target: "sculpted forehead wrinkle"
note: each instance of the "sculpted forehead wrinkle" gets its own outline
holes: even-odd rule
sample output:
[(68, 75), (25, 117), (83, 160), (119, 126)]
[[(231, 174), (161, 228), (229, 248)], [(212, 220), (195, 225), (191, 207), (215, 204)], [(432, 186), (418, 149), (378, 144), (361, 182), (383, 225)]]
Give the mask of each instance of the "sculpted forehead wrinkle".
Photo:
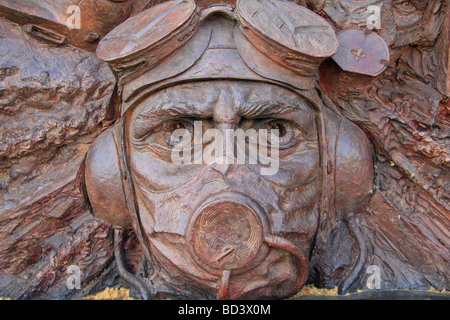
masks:
[(138, 105), (134, 111), (136, 118), (141, 117), (145, 117), (149, 115), (156, 116), (164, 115), (170, 112), (188, 113), (193, 115), (202, 114), (208, 117), (211, 113), (210, 106), (214, 104), (218, 96), (218, 91), (208, 86), (204, 86), (199, 83), (188, 83), (190, 84), (179, 85), (161, 90), (151, 95), (145, 100)]
[(217, 95), (210, 94), (201, 88), (192, 84), (172, 87), (156, 92), (140, 103), (132, 112), (130, 120), (132, 130), (134, 137), (140, 137), (159, 125), (164, 121), (168, 119), (174, 119), (184, 117), (211, 118), (212, 112), (209, 106), (214, 104)]
[(297, 110), (301, 110), (310, 111), (310, 108), (305, 101), (296, 94), (287, 89), (273, 85), (262, 85), (258, 86), (249, 86), (241, 102), (238, 106), (238, 111), (241, 116), (256, 116), (262, 113), (266, 115), (274, 114), (273, 115), (290, 112)]
[(152, 123), (169, 118), (181, 117), (212, 118), (219, 123), (238, 123), (240, 118), (275, 117), (298, 117), (303, 118), (302, 122), (311, 122), (309, 118), (313, 116), (312, 110), (305, 100), (290, 90), (274, 85), (256, 82), (222, 80), (224, 81), (205, 81), (182, 84), (161, 90), (151, 95), (137, 106), (133, 113), (133, 121), (136, 126), (152, 125)]

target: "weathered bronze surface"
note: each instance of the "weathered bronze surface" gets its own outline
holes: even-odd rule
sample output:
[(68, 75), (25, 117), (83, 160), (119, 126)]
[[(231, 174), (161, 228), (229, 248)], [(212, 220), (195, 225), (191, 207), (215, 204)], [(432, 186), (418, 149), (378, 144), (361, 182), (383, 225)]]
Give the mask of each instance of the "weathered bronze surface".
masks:
[[(56, 1), (50, 0), (31, 1), (27, 0), (0, 0), (0, 17), (12, 21), (21, 25), (28, 34), (37, 39), (52, 44), (60, 45), (66, 42), (83, 49), (95, 52), (99, 40), (106, 35), (109, 31), (130, 16), (133, 4), (132, 1), (90, 0), (77, 1), (71, 0), (60, 0)], [(75, 11), (71, 11), (71, 6), (77, 7), (79, 11), (80, 28), (73, 30), (71, 24), (77, 21), (71, 18)]]
[[(448, 3), (441, 1), (294, 1), (272, 0), (204, 1), (185, 0), (161, 1), (0, 1), (0, 295), (17, 299), (42, 298), (54, 299), (83, 297), (109, 286), (128, 286), (134, 295), (143, 299), (174, 298), (240, 299), (285, 298), (295, 295), (306, 283), (325, 288), (338, 287), (341, 294), (370, 289), (374, 283), (381, 289), (449, 289), (449, 152)], [(228, 137), (237, 130), (279, 130), (279, 151), (269, 138), (265, 141), (271, 156), (278, 155), (277, 170), (269, 175), (261, 173), (274, 163), (250, 162), (252, 146), (248, 140), (242, 150)], [(182, 129), (195, 136), (183, 147), (190, 152), (179, 165), (172, 156), (178, 142), (175, 130)], [(66, 25), (69, 5), (80, 5), (81, 29), (71, 29)], [(204, 161), (220, 136), (222, 149), (211, 162)], [(379, 12), (380, 28), (368, 29), (369, 16)], [(375, 269), (380, 271), (378, 280), (373, 282)], [(249, 157), (238, 161), (241, 150)], [(80, 288), (71, 286), (78, 276)], [(194, 134), (201, 129), (201, 140)]]
[(351, 72), (374, 76), (381, 74), (386, 68), (389, 61), (389, 50), (384, 40), (374, 32), (366, 32), (362, 30), (354, 29), (341, 32), (338, 36), (340, 47), (339, 45), (339, 50), (333, 57), (333, 59), (343, 70)]

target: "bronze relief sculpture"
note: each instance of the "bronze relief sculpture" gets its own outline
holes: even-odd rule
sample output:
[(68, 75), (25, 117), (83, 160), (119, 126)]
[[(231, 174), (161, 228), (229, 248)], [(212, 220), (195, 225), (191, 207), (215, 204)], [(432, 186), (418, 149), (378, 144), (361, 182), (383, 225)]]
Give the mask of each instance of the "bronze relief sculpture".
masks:
[[(96, 55), (102, 62), (89, 56), (87, 66), (98, 65), (91, 73), (100, 77), (80, 86), (88, 88), (81, 104), (93, 106), (87, 116), (92, 126), (80, 125), (73, 134), (76, 144), (69, 143), (71, 121), (63, 117), (55, 121), (69, 121), (59, 135), (63, 142), (51, 141), (42, 148), (37, 141), (34, 148), (51, 152), (71, 145), (71, 150), (54, 154), (47, 163), (26, 156), (10, 147), (4, 165), (9, 175), (23, 176), (20, 170), (29, 167), (26, 176), (36, 172), (36, 164), (41, 162), (41, 173), (49, 182), (37, 182), (38, 190), (49, 189), (40, 201), (21, 201), (6, 197), (0, 224), (5, 246), (0, 264), (0, 282), (6, 295), (22, 298), (37, 296), (82, 296), (121, 281), (142, 298), (174, 297), (220, 299), (288, 298), (296, 294), (307, 283), (330, 288), (338, 286), (341, 294), (367, 288), (370, 267), (375, 265), (383, 271), (382, 288), (448, 288), (448, 211), (441, 195), (421, 198), (434, 205), (432, 222), (422, 223), (421, 209), (412, 221), (383, 195), (382, 189), (392, 184), (393, 164), (385, 168), (386, 155), (397, 157), (399, 148), (386, 149), (386, 142), (374, 127), (374, 119), (365, 120), (361, 110), (366, 107), (351, 91), (366, 92), (364, 86), (382, 89), (375, 82), (395, 68), (396, 46), (407, 45), (381, 31), (357, 30), (360, 41), (335, 31), (336, 11), (330, 9), (333, 1), (303, 2), (299, 4), (281, 0), (209, 1), (173, 0), (149, 6), (137, 1), (130, 8), (121, 3), (129, 19), (112, 19), (109, 33), (99, 32), (101, 40), (96, 46)], [(76, 292), (66, 288), (64, 269), (69, 265), (81, 266), (83, 281), (97, 279), (89, 289)], [(25, 259), (10, 257), (23, 249), (28, 240), (34, 251), (34, 260), (24, 252)], [(37, 219), (27, 218), (30, 212), (39, 213), (54, 225), (44, 229)], [(14, 278), (26, 271), (38, 280), (27, 286)], [(351, 17), (357, 6), (352, 1), (342, 1), (341, 10)], [(236, 139), (251, 131), (264, 140), (253, 144), (250, 136), (235, 146)], [(43, 73), (41, 92), (53, 84), (53, 74)], [(65, 175), (65, 182), (51, 189), (48, 185)], [(435, 179), (445, 180), (447, 164), (439, 164), (443, 171)], [(9, 179), (4, 186), (12, 194), (16, 185)], [(437, 135), (445, 141), (446, 121)], [(265, 158), (259, 153), (252, 159), (252, 150), (266, 150)], [(395, 19), (404, 36), (406, 24)], [(432, 91), (421, 86), (415, 87), (427, 94)], [(47, 142), (53, 131), (49, 130), (42, 142)], [(78, 40), (68, 37), (70, 45), (77, 45)], [(36, 243), (26, 237), (37, 233)], [(15, 75), (12, 66), (5, 79)], [(435, 6), (431, 12), (437, 13), (443, 8)], [(437, 99), (437, 92), (425, 97)], [(422, 169), (421, 173), (426, 176), (430, 169)], [(58, 92), (56, 100), (65, 100)]]

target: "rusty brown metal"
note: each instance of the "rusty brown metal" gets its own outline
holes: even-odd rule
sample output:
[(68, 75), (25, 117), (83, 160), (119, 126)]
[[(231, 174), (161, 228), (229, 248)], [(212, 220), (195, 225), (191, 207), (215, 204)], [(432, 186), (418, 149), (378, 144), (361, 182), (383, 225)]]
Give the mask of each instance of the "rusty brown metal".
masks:
[[(99, 45), (98, 56), (118, 69), (123, 93), (122, 122), (110, 131), (114, 139), (102, 140), (92, 148), (86, 163), (88, 193), (100, 218), (123, 221), (124, 214), (109, 215), (110, 209), (128, 206), (127, 214), (143, 246), (148, 248), (149, 260), (153, 255), (170, 275), (183, 283), (187, 277), (195, 279), (193, 284), (219, 299), (259, 298), (265, 295), (283, 297), (292, 295), (304, 285), (308, 275), (308, 261), (303, 252), (308, 252), (313, 237), (310, 231), (316, 227), (306, 222), (317, 219), (319, 212), (315, 206), (320, 203), (321, 210), (333, 212), (362, 211), (368, 200), (368, 191), (372, 185), (372, 161), (366, 138), (356, 128), (330, 114), (306, 89), (311, 89), (320, 61), (332, 55), (337, 48), (337, 40), (331, 27), (324, 19), (304, 8), (281, 1), (237, 2), (237, 9), (223, 5), (210, 7), (202, 12), (190, 1), (173, 1), (151, 8), (129, 19), (106, 36)], [(202, 164), (196, 169), (183, 168), (175, 175), (164, 175), (173, 165), (165, 148), (157, 152), (160, 161), (155, 159), (158, 143), (153, 151), (143, 151), (139, 137), (132, 132), (145, 130), (147, 121), (142, 122), (152, 107), (172, 105), (181, 112), (217, 113), (210, 125), (221, 130), (239, 128), (239, 117), (234, 110), (244, 106), (237, 97), (246, 96), (254, 91), (256, 97), (266, 97), (260, 104), (283, 104), (285, 98), (302, 100), (304, 118), (310, 120), (311, 149), (298, 150), (298, 156), (285, 158), (290, 173), (264, 178), (248, 165)], [(122, 141), (121, 146), (111, 145), (120, 156), (111, 175), (104, 172), (97, 178), (95, 167), (101, 166), (103, 144)], [(303, 206), (308, 209), (294, 209), (288, 212), (280, 208), (284, 192), (293, 192), (300, 198), (311, 192)], [(118, 171), (122, 173), (126, 204), (118, 197), (100, 202), (104, 190), (123, 190), (109, 185)], [(271, 13), (277, 16), (277, 32), (266, 28)], [(253, 180), (262, 193), (241, 181), (241, 175)], [(173, 133), (163, 131), (178, 125), (161, 126), (161, 134), (166, 140)], [(335, 192), (334, 181), (339, 181), (343, 192)], [(224, 96), (228, 106), (204, 101), (221, 101)], [(283, 27), (287, 28), (291, 38), (285, 40)], [(283, 282), (292, 283), (282, 289), (275, 289)], [(310, 41), (305, 40), (310, 29), (314, 31)], [(319, 158), (327, 164), (327, 168), (320, 168)], [(158, 109), (150, 117), (158, 118)], [(215, 112), (203, 108), (217, 108)], [(275, 95), (283, 91), (282, 98)]]
[(292, 295), (299, 291), (303, 287), (306, 282), (308, 278), (309, 272), (309, 262), (305, 255), (298, 247), (288, 240), (279, 236), (269, 235), (264, 238), (265, 243), (274, 248), (283, 250), (293, 255), (297, 260), (298, 265), (297, 276), (295, 281), (288, 294), (288, 296)]
[(227, 4), (235, 7), (236, 5), (236, 0), (196, 0), (197, 5), (202, 9), (205, 9), (211, 6)]
[[(381, 267), (381, 288), (448, 289), (449, 210), (446, 183), (449, 179), (448, 104), (446, 97), (448, 32), (442, 19), (449, 5), (442, 1), (383, 1), (381, 30), (363, 29), (367, 13), (361, 1), (286, 1), (282, 0), (200, 1), (127, 0), (81, 1), (58, 0), (26, 1), (0, 0), (0, 27), (3, 44), (0, 53), (0, 295), (15, 298), (78, 298), (109, 285), (127, 285), (142, 298), (238, 299), (283, 298), (295, 295), (308, 281), (315, 286), (338, 287), (341, 294), (369, 288), (368, 271), (375, 266)], [(277, 128), (280, 141), (277, 171), (269, 176), (261, 172), (269, 167), (264, 161), (249, 162), (250, 144), (235, 146), (228, 137), (251, 128), (258, 132)], [(188, 160), (208, 153), (216, 141), (222, 147), (213, 161), (175, 162), (176, 129), (193, 129), (199, 122), (205, 141), (187, 140)], [(67, 266), (79, 266), (84, 289), (76, 292), (67, 289)], [(80, 6), (82, 29), (68, 31), (66, 24), (68, 4)], [(275, 151), (267, 137), (257, 143)], [(92, 51), (101, 39), (98, 55), (65, 44)], [(105, 35), (112, 27), (131, 14), (130, 18)], [(340, 39), (342, 49), (330, 60)], [(243, 150), (246, 157), (243, 162), (238, 153)]]
[(379, 35), (372, 31), (367, 34), (364, 30), (354, 29), (346, 30), (338, 34), (339, 44), (339, 50), (332, 58), (343, 70), (351, 72), (373, 76), (376, 76), (380, 74), (386, 69), (386, 65), (385, 61), (389, 61), (390, 57), (389, 50), (385, 41)]
[(33, 37), (37, 39), (42, 40), (51, 44), (58, 45), (64, 45), (67, 41), (66, 37), (56, 33), (51, 30), (35, 25), (31, 24), (28, 24), (23, 26), (23, 30), (24, 30)]
[(131, 65), (128, 62), (135, 60), (131, 64), (136, 66), (136, 60), (143, 61), (145, 60), (146, 68), (152, 67), (187, 41), (193, 33), (199, 19), (198, 10), (193, 0), (176, 0), (161, 4), (145, 11), (125, 22), (108, 34), (101, 42), (97, 50), (97, 55), (103, 60), (113, 64), (118, 68)]
[(211, 197), (192, 217), (186, 229), (186, 242), (191, 253), (196, 262), (212, 274), (219, 276), (226, 270), (232, 271), (234, 275), (244, 273), (262, 261), (268, 254), (267, 248), (262, 247), (264, 234), (269, 232), (266, 218), (254, 201), (239, 194), (231, 194), (223, 193), (215, 197)]
[[(279, 63), (290, 68), (300, 70), (307, 74), (312, 72), (322, 60), (336, 53), (338, 46), (338, 41), (332, 28), (325, 19), (305, 8), (290, 2), (265, 0), (237, 0), (237, 13), (242, 25), (242, 31), (254, 46), (262, 52)], [(312, 69), (308, 73), (308, 68)]]
[(229, 291), (229, 283), (230, 281), (231, 271), (227, 270), (225, 270), (222, 272), (222, 276), (220, 286), (218, 292), (218, 297), (217, 295), (218, 300), (226, 300), (228, 299)]
[[(87, 0), (81, 1), (68, 0), (50, 1), (46, 0), (42, 1), (35, 0), (27, 1), (0, 0), (0, 17), (1, 17), (27, 27), (24, 29), (31, 35), (38, 39), (58, 45), (68, 43), (91, 52), (95, 51), (99, 40), (115, 27), (129, 17), (132, 9), (132, 0), (113, 2), (109, 0)], [(72, 21), (70, 17), (75, 14), (79, 14), (79, 28), (73, 28), (68, 26)]]

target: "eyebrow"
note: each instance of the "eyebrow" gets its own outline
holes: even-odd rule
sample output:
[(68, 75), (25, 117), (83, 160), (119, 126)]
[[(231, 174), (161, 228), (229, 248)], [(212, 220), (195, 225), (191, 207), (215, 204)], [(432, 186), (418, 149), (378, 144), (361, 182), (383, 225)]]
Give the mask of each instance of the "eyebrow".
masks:
[(204, 118), (208, 116), (205, 112), (197, 109), (195, 105), (186, 103), (163, 102), (156, 107), (150, 108), (146, 108), (138, 113), (134, 121), (140, 121), (144, 120), (147, 121), (152, 119), (153, 117), (155, 121), (161, 120), (159, 119), (155, 119), (157, 117), (162, 119), (166, 118), (187, 117), (187, 116), (192, 117)]
[(156, 128), (165, 121), (170, 119), (185, 118), (208, 118), (212, 116), (201, 112), (192, 104), (177, 102), (165, 101), (156, 106), (148, 106), (148, 105), (138, 112), (133, 121), (135, 125), (133, 131), (135, 136), (143, 136), (150, 131)]
[[(196, 105), (187, 103), (175, 102), (163, 102), (159, 106), (141, 111), (135, 120), (147, 120), (154, 117), (171, 118), (181, 117), (204, 118), (208, 118), (212, 117), (215, 107), (206, 103), (199, 109), (199, 104)], [(305, 103), (288, 103), (272, 101), (256, 101), (251, 103), (247, 102), (237, 106), (234, 108), (239, 117), (248, 118), (267, 117), (271, 116), (288, 114), (289, 113), (301, 111), (304, 107), (309, 108)]]
[(289, 113), (301, 111), (303, 106), (301, 107), (297, 104), (279, 102), (273, 101), (255, 101), (257, 102), (247, 103), (247, 102), (240, 106), (238, 106), (239, 116), (246, 118), (250, 118), (267, 117), (284, 115)]
[[(134, 120), (139, 122), (146, 121), (157, 124), (166, 119), (185, 117), (203, 119), (212, 118), (217, 111), (216, 108), (220, 108), (217, 103), (221, 95), (218, 91), (214, 90), (210, 92), (200, 85), (196, 90), (178, 91), (175, 95), (174, 92), (164, 90), (164, 95), (158, 102), (155, 98), (147, 101), (146, 106), (139, 111)], [(235, 89), (230, 90), (232, 103), (233, 107), (229, 109), (239, 117), (250, 119), (255, 118), (287, 116), (294, 112), (307, 112), (312, 110), (311, 106), (304, 100), (297, 96), (284, 95), (277, 91), (272, 90), (260, 92), (258, 88), (252, 88), (244, 94)]]
[(186, 116), (188, 115), (192, 117), (205, 117), (206, 115), (204, 111), (198, 109), (194, 104), (184, 103), (177, 103), (169, 102), (164, 104), (158, 108), (152, 111), (153, 114), (164, 117), (173, 117)]

